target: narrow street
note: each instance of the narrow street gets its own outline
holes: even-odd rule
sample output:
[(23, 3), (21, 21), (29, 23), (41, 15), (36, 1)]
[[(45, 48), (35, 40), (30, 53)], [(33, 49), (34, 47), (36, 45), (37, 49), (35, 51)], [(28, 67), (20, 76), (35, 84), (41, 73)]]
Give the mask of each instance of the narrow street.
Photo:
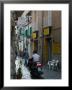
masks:
[[(20, 66), (22, 74), (21, 80), (22, 79), (61, 79), (61, 74), (60, 76), (61, 71), (59, 70), (57, 71), (53, 70), (49, 70), (48, 65), (44, 65), (42, 68), (42, 72), (43, 72), (41, 76), (36, 75), (38, 76), (32, 75), (31, 75), (28, 65), (27, 68), (24, 64), (24, 60), (20, 57), (19, 59), (18, 56), (16, 62), (15, 60), (16, 68), (16, 73), (17, 73)], [(20, 63), (20, 61), (21, 61), (21, 62)]]
[(28, 11), (24, 10), (26, 11), (11, 11), (11, 79), (15, 79), (13, 77), (14, 74), (15, 78), (16, 79), (61, 79), (61, 61), (62, 63), (61, 56), (61, 12), (59, 11)]
[(48, 65), (45, 65), (43, 68), (43, 73), (42, 77), (44, 77), (44, 79), (61, 79), (61, 71), (60, 70), (56, 71), (54, 70), (50, 70), (48, 69)]

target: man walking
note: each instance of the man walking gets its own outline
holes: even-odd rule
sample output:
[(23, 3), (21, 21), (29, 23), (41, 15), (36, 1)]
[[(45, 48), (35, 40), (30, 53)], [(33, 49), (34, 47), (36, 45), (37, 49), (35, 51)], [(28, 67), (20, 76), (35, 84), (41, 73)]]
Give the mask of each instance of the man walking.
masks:
[(25, 48), (23, 56), (25, 61), (24, 65), (27, 66), (28, 64), (29, 55), (27, 49)]

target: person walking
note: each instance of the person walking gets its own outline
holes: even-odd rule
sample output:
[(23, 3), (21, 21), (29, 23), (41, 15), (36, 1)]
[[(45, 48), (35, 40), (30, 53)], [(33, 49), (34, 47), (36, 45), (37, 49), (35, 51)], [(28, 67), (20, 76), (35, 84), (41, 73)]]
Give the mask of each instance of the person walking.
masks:
[(27, 49), (25, 48), (23, 56), (25, 61), (24, 64), (26, 67), (28, 64), (29, 55)]

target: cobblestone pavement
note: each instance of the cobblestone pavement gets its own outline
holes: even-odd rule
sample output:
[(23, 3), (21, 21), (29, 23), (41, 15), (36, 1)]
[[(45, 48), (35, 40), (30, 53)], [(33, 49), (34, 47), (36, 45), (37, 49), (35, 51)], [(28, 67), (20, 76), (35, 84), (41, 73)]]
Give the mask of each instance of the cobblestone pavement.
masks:
[[(54, 71), (54, 70), (49, 70), (48, 65), (45, 65), (43, 66), (42, 71), (43, 71), (43, 74), (41, 76), (32, 76), (32, 79), (61, 79), (61, 71), (59, 70), (58, 71)], [(21, 66), (22, 66), (22, 74), (23, 74), (23, 77), (24, 79), (31, 79), (30, 73), (31, 74), (30, 71), (28, 70), (27, 67), (25, 67), (23, 62), (25, 62), (22, 60), (23, 61)], [(18, 69), (20, 67), (20, 65), (19, 65), (20, 61), (19, 60), (21, 60), (20, 58), (19, 60), (16, 60), (18, 62), (19, 61), (19, 63), (17, 63), (17, 65), (16, 65)], [(16, 71), (17, 72), (17, 71)], [(41, 77), (42, 76), (42, 77)]]
[(48, 69), (48, 65), (45, 65), (42, 70), (43, 72), (42, 78), (43, 77), (45, 79), (61, 79), (61, 71), (59, 69), (58, 71), (50, 70)]

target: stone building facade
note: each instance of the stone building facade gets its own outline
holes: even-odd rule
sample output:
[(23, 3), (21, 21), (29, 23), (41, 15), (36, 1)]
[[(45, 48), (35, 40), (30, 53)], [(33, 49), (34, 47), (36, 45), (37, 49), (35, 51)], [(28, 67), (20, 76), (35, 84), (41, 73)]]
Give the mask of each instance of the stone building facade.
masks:
[[(26, 33), (23, 35), (25, 36), (24, 38), (25, 44), (24, 42), (25, 47), (29, 48), (28, 49), (29, 55), (31, 58), (33, 50), (37, 50), (41, 57), (41, 60), (43, 64), (45, 64), (49, 61), (47, 60), (57, 59), (61, 59), (61, 11), (24, 11), (21, 17), (22, 18), (24, 17), (27, 18), (27, 22), (26, 23), (25, 19), (22, 19), (22, 27), (24, 27), (23, 30), (24, 32), (22, 33)], [(31, 20), (28, 22), (29, 17), (31, 17)], [(23, 25), (27, 24), (26, 25), (26, 26)]]

